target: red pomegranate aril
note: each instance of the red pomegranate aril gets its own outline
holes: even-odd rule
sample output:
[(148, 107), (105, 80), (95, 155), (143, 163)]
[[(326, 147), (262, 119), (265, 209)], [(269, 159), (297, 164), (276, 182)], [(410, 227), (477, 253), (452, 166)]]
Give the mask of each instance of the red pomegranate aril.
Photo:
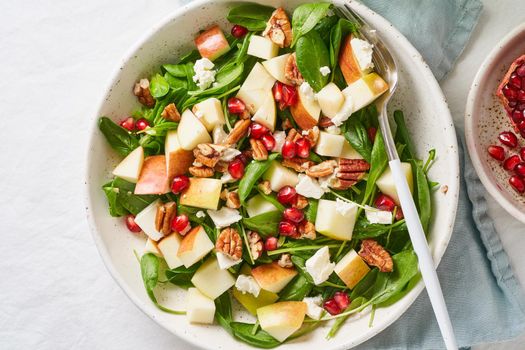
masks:
[(252, 123), (250, 126), (250, 137), (255, 139), (259, 139), (263, 136), (269, 132), (269, 129), (262, 125), (258, 123)]
[(404, 219), (404, 214), (401, 207), (397, 206), (399, 207), (396, 207), (396, 211), (395, 220), (398, 221)]
[(243, 113), (246, 109), (246, 106), (243, 101), (235, 97), (232, 97), (228, 99), (228, 110), (230, 114), (239, 114)]
[(509, 80), (509, 84), (515, 88), (517, 89), (521, 89), (522, 85), (522, 81), (521, 77), (520, 77), (516, 74), (512, 74)]
[(278, 247), (278, 239), (275, 237), (268, 237), (265, 242), (264, 247), (266, 251), (272, 251), (277, 249)]
[(135, 216), (130, 214), (125, 217), (125, 222), (127, 227), (129, 231), (136, 233), (143, 231), (135, 221)]
[(180, 214), (182, 215), (179, 215), (174, 218), (173, 219), (171, 223), (171, 229), (179, 233), (183, 233), (189, 224), (189, 219), (187, 215), (184, 214)]
[(244, 163), (239, 159), (234, 159), (228, 166), (228, 171), (233, 178), (235, 179), (239, 179), (243, 177), (245, 168)]
[(517, 128), (521, 131), (524, 131), (525, 129), (525, 119), (523, 120), (522, 120), (517, 123), (516, 124)]
[(174, 194), (179, 194), (188, 187), (190, 182), (188, 177), (184, 175), (179, 175), (181, 176), (176, 176), (173, 180), (171, 185), (171, 189)]
[(144, 130), (151, 125), (149, 123), (146, 119), (142, 118), (138, 120), (137, 119), (136, 125), (136, 129), (140, 131)]
[(135, 122), (133, 117), (129, 117), (121, 121), (119, 125), (125, 129), (129, 131), (133, 131), (135, 128)]
[(506, 98), (510, 101), (516, 100), (517, 96), (517, 90), (513, 89), (511, 86), (507, 85), (503, 88), (503, 93)]
[(284, 142), (281, 152), (283, 157), (283, 158), (288, 159), (294, 158), (296, 156), (297, 150), (297, 146), (295, 142), (288, 140)]
[(237, 156), (234, 158), (239, 160), (246, 166), (248, 164), (248, 160), (249, 161), (247, 156), (245, 155), (247, 154), (242, 153)]
[(521, 161), (520, 157), (517, 155), (513, 155), (505, 160), (503, 164), (504, 169), (509, 171), (513, 171), (515, 168)]
[(515, 148), (517, 146), (518, 142), (517, 136), (512, 132), (510, 131), (504, 131), (499, 134), (499, 139), (501, 143), (511, 148)]
[(374, 203), (375, 207), (378, 209), (386, 211), (393, 212), (396, 206), (396, 205), (394, 201), (390, 196), (383, 194), (379, 194)]
[(283, 218), (296, 224), (300, 223), (304, 218), (304, 214), (301, 210), (297, 208), (292, 207), (290, 208), (286, 208), (283, 213)]
[(371, 127), (367, 129), (367, 133), (370, 140), (373, 144), (375, 142), (376, 132), (377, 134), (377, 129), (375, 127)]
[(343, 311), (342, 310), (334, 298), (332, 298), (325, 301), (323, 306), (326, 311), (332, 315), (337, 315), (341, 313)]
[(505, 158), (505, 151), (502, 146), (490, 145), (487, 149), (487, 151), (491, 157), (499, 161), (503, 161)]
[(340, 309), (344, 310), (348, 307), (350, 303), (350, 299), (347, 293), (339, 291), (334, 294), (333, 298), (337, 304), (340, 308)]
[(522, 147), (519, 152), (520, 156), (523, 162), (524, 161), (525, 163), (525, 147)]
[(514, 170), (517, 173), (515, 174), (522, 176), (520, 177), (525, 177), (525, 162), (522, 162), (517, 164)]
[(280, 102), (283, 98), (283, 88), (284, 84), (278, 81), (277, 81), (274, 85), (272, 89), (273, 95), (276, 102)]
[(302, 158), (308, 158), (310, 153), (311, 144), (305, 137), (299, 139), (295, 142), (296, 146), (296, 155)]
[(524, 112), (517, 109), (515, 109), (512, 113), (512, 119), (516, 124), (520, 122), (524, 119)]
[(261, 141), (264, 145), (267, 150), (270, 151), (274, 149), (276, 144), (275, 138), (269, 132), (261, 137)]
[(280, 203), (285, 205), (288, 204), (294, 204), (297, 198), (297, 194), (296, 189), (290, 186), (284, 186), (278, 191), (277, 195), (277, 199)]
[(525, 182), (522, 178), (517, 175), (514, 175), (509, 178), (509, 183), (516, 191), (520, 193), (524, 193), (525, 191)]
[(288, 85), (284, 85), (282, 88), (282, 101), (284, 102), (285, 106), (292, 106), (296, 104), (298, 100), (298, 96), (296, 88), (292, 86)]
[(516, 74), (521, 77), (525, 77), (525, 64), (524, 64), (520, 66), (516, 69)]
[(284, 236), (289, 236), (293, 237), (296, 236), (297, 232), (297, 227), (292, 223), (288, 221), (281, 221), (279, 224), (278, 229), (280, 234)]
[(234, 25), (231, 30), (231, 35), (238, 39), (242, 38), (248, 33), (248, 29), (242, 26), (238, 25)]

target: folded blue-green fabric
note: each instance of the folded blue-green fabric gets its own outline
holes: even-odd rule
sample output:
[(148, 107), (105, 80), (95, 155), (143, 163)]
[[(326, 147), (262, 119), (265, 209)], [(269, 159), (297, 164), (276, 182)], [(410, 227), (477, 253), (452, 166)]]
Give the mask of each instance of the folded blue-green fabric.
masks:
[[(461, 152), (460, 158), (462, 175), (459, 204), (454, 231), (450, 243), (438, 269), (439, 276), (458, 342), (459, 346), (466, 348), (476, 344), (508, 340), (520, 334), (525, 328), (525, 296), (512, 270), (507, 256), (487, 211), (487, 205), (483, 195), (484, 191), (466, 152)], [(366, 5), (386, 18), (406, 36), (424, 57), (438, 79), (443, 78), (450, 70), (466, 44), (482, 10), (482, 4), (477, 0), (362, 0)], [(403, 316), (383, 332), (359, 347), (363, 349), (443, 349), (444, 345), (427, 295), (425, 290)], [(458, 130), (460, 148), (464, 149), (463, 130)]]

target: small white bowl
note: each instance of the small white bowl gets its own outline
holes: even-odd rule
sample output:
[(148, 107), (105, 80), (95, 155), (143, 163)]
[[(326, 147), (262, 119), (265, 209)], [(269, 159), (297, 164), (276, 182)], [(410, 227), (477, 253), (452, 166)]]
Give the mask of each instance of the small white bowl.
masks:
[[(465, 132), (467, 147), (475, 169), (482, 183), (493, 198), (508, 212), (517, 219), (525, 223), (525, 196), (518, 193), (512, 188), (508, 182), (510, 175), (502, 166), (487, 153), (487, 147), (492, 144), (499, 144), (498, 137), (500, 132), (509, 130), (514, 131), (508, 116), (495, 94), (496, 90), (511, 64), (514, 60), (525, 53), (525, 22), (507, 35), (492, 51), (482, 64), (476, 76), (469, 92), (465, 115)], [(517, 134), (521, 146), (525, 146), (525, 140)], [(510, 152), (506, 149), (508, 157)]]

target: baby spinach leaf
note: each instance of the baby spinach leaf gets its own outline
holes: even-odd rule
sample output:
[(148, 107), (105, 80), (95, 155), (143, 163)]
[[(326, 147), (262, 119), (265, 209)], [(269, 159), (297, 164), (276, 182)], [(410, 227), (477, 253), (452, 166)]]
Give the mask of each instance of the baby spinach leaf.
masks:
[(328, 52), (326, 46), (318, 32), (314, 30), (303, 36), (297, 41), (296, 54), (297, 65), (299, 70), (305, 79), (315, 91), (319, 91), (327, 84), (329, 77), (323, 75), (320, 71), (321, 67), (329, 65)]
[(168, 93), (170, 87), (168, 83), (165, 78), (161, 75), (160, 74), (156, 74), (152, 79), (150, 85), (150, 91), (152, 96), (156, 99), (160, 98), (164, 96)]
[(106, 117), (101, 117), (99, 120), (99, 128), (112, 148), (118, 153), (123, 156), (126, 156), (139, 146), (138, 138)]
[(305, 216), (308, 221), (314, 224), (317, 216), (317, 212), (318, 206), (319, 201), (315, 199), (310, 199), (308, 200), (309, 204), (308, 206), (305, 210)]
[(299, 274), (279, 293), (279, 301), (300, 301), (304, 299), (312, 290), (313, 286), (304, 276)]
[(414, 160), (411, 161), (415, 182), (415, 191), (416, 203), (420, 218), (421, 223), (424, 231), (428, 233), (428, 229), (432, 212), (432, 207), (430, 193), (430, 189), (427, 177), (422, 167)]
[(361, 121), (357, 116), (352, 116), (344, 123), (342, 129), (344, 137), (361, 156), (370, 163), (372, 156), (372, 150), (373, 146), (368, 134), (367, 130)]
[(321, 19), (317, 24), (314, 29), (315, 30), (319, 33), (325, 43), (328, 45), (330, 44), (330, 34), (333, 27), (338, 23), (339, 17), (334, 15), (335, 16), (327, 16)]
[(232, 63), (225, 66), (217, 73), (216, 78), (215, 84), (211, 87), (205, 90), (200, 90), (189, 92), (189, 95), (202, 97), (205, 96), (212, 96), (219, 95), (228, 90), (232, 87), (240, 83), (241, 77), (244, 71), (244, 64), (237, 64), (236, 62), (232, 62)]
[(234, 336), (238, 339), (246, 343), (255, 347), (268, 349), (270, 348), (274, 348), (280, 345), (281, 343), (259, 327), (255, 333), (253, 332), (254, 324), (243, 323), (239, 322), (231, 322), (230, 326)]
[(155, 195), (136, 195), (133, 193), (135, 185), (118, 177), (103, 186), (103, 189), (108, 199), (110, 215), (115, 216), (123, 216), (129, 213), (136, 215), (152, 202), (159, 197)]
[(109, 212), (111, 216), (115, 217), (119, 217), (127, 215), (128, 211), (122, 205), (118, 199), (119, 193), (118, 188), (114, 188), (111, 181), (103, 186), (103, 190), (105, 194), (108, 201), (109, 207)]
[(192, 267), (187, 268), (183, 266), (173, 269), (169, 269), (165, 271), (166, 279), (171, 283), (186, 289), (193, 287), (191, 280), (197, 269), (200, 267), (201, 263), (197, 263), (191, 266)]
[(184, 79), (178, 78), (167, 72), (164, 74), (164, 78), (168, 83), (171, 88), (174, 89), (180, 88), (187, 89), (187, 83), (186, 79)]
[(293, 39), (291, 46), (292, 48), (304, 34), (305, 35), (310, 31), (317, 25), (320, 20), (326, 16), (331, 6), (331, 3), (306, 3), (296, 8), (293, 13), (292, 21)]
[(299, 272), (305, 279), (307, 282), (313, 285), (314, 283), (312, 278), (308, 272), (306, 270), (305, 264), (306, 260), (305, 258), (297, 256), (298, 255), (292, 255), (291, 258), (292, 263), (295, 265)]
[(229, 293), (225, 292), (217, 298), (215, 300), (216, 311), (215, 312), (215, 318), (220, 325), (227, 331), (232, 334), (232, 330), (229, 324), (233, 321), (233, 317), (231, 303), (231, 299)]
[(183, 55), (179, 60), (178, 64), (185, 64), (191, 62), (193, 62), (201, 58), (201, 56), (198, 50), (192, 50)]
[[(396, 142), (399, 142), (405, 145), (405, 149), (403, 154), (400, 154), (402, 160), (416, 159), (415, 149), (410, 137), (405, 121), (403, 112), (398, 110), (394, 111), (394, 118), (397, 127), (396, 132), (395, 138)], [(402, 157), (403, 155), (405, 152), (407, 157)]]
[(165, 64), (161, 66), (164, 70), (173, 76), (179, 78), (186, 78), (186, 68), (184, 64)]
[(332, 71), (332, 78), (334, 77), (335, 71), (339, 58), (339, 54), (341, 46), (342, 41), (348, 34), (357, 32), (357, 26), (353, 23), (345, 19), (341, 18), (336, 25), (332, 27), (330, 35), (330, 67)]
[[(333, 338), (344, 323), (350, 316), (351, 315), (346, 315), (348, 316), (341, 317), (336, 319), (329, 332), (327, 336), (327, 339)], [(366, 303), (366, 299), (362, 297), (356, 297), (358, 298), (352, 300), (350, 305), (349, 306), (345, 311), (349, 311), (354, 310), (360, 307), (365, 303)]]
[(234, 24), (237, 24), (245, 27), (251, 31), (261, 31), (265, 29), (267, 22), (275, 9), (271, 7), (250, 3), (252, 4), (245, 4), (237, 6), (231, 9), (227, 16), (228, 21)]
[(274, 160), (280, 155), (277, 153), (272, 153), (267, 160), (263, 161), (253, 161), (247, 166), (245, 170), (245, 174), (239, 183), (239, 187), (238, 192), (241, 203), (243, 205), (250, 194), (255, 184), (264, 173), (270, 166), (273, 160)]
[(388, 163), (388, 160), (383, 139), (380, 132), (376, 134), (374, 145), (372, 149), (370, 166), (371, 165), (366, 186), (365, 193), (362, 204), (366, 204), (373, 192), (375, 188), (377, 180), (383, 172), (386, 167)]
[(275, 210), (277, 211), (273, 211), (248, 218), (244, 218), (242, 221), (245, 227), (249, 229), (257, 232), (264, 238), (271, 236), (275, 236), (278, 232), (278, 225), (282, 218), (282, 212)]

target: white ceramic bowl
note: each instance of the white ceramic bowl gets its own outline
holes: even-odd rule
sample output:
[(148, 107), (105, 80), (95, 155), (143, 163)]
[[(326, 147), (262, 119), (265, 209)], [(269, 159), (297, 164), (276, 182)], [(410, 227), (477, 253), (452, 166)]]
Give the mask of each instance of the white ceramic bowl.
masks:
[[(138, 106), (135, 98), (131, 92), (134, 82), (158, 69), (160, 64), (175, 61), (179, 55), (191, 48), (193, 38), (200, 29), (217, 22), (224, 28), (229, 28), (225, 16), (231, 3), (224, 1), (206, 1), (202, 0), (188, 4), (171, 14), (148, 34), (125, 56), (104, 96), (97, 113), (93, 118), (93, 128), (87, 163), (86, 188), (87, 214), (95, 242), (110, 273), (134, 303), (149, 316), (166, 329), (187, 341), (203, 348), (232, 350), (246, 348), (245, 344), (237, 342), (218, 325), (208, 326), (189, 325), (185, 318), (161, 312), (149, 301), (142, 284), (139, 267), (133, 253), (133, 248), (140, 252), (145, 239), (129, 233), (121, 220), (110, 217), (107, 212), (107, 203), (101, 187), (107, 180), (118, 159), (96, 127), (96, 119), (102, 115), (118, 120), (127, 115)], [(435, 261), (439, 263), (451, 236), (458, 201), (459, 174), (457, 145), (454, 127), (446, 102), (438, 84), (420, 55), (402, 35), (388, 22), (362, 5), (351, 2), (352, 7), (375, 27), (392, 49), (400, 67), (400, 84), (390, 109), (403, 108), (419, 157), (426, 157), (427, 152), (435, 147), (439, 158), (430, 173), (431, 179), (449, 187), (446, 194), (439, 191), (433, 196), (434, 214), (430, 232), (430, 243)], [(330, 349), (348, 349), (370, 338), (380, 332), (403, 314), (423, 289), (421, 281), (411, 292), (391, 306), (377, 310), (372, 328), (368, 326), (368, 317), (349, 319), (336, 338), (329, 341), (325, 339), (329, 324), (312, 333), (283, 345), (283, 349), (303, 349), (306, 344), (309, 348)], [(180, 309), (183, 305), (182, 292), (175, 287), (157, 292), (160, 302)], [(276, 7), (284, 5), (290, 11), (305, 0), (271, 0), (263, 2)], [(247, 319), (246, 315), (238, 312), (236, 319)], [(341, 4), (343, 0), (335, 0), (334, 4)]]
[[(501, 131), (514, 130), (504, 109), (495, 95), (496, 90), (511, 64), (515, 59), (525, 53), (525, 24), (522, 24), (506, 36), (492, 51), (482, 64), (472, 84), (468, 98), (465, 115), (465, 133), (468, 150), (477, 173), (482, 183), (493, 198), (506, 210), (517, 219), (525, 223), (525, 196), (519, 194), (511, 188), (508, 182), (509, 175), (498, 162), (490, 157), (487, 152), (487, 147), (492, 144), (499, 144), (498, 136)], [(518, 135), (521, 145), (525, 147), (525, 141)]]

